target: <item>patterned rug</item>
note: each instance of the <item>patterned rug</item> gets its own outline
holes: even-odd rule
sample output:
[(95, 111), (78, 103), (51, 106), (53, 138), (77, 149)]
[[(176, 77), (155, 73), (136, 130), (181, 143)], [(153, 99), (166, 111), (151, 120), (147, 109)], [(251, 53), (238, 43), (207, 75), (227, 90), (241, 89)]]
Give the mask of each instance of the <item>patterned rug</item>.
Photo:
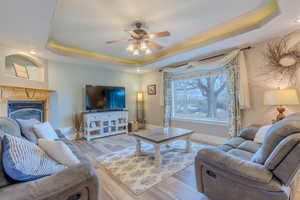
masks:
[[(194, 163), (194, 159), (198, 151), (205, 146), (197, 143), (192, 143), (192, 153), (184, 153), (185, 145), (185, 141), (177, 141), (170, 144), (169, 147), (165, 146), (161, 146), (161, 153), (162, 163), (160, 167), (155, 167), (155, 162), (153, 154), (149, 154), (141, 156), (135, 156), (135, 146), (132, 146), (120, 151), (115, 152), (104, 155), (97, 158), (97, 164), (96, 168), (103, 166), (108, 172), (129, 188), (134, 194), (138, 195), (144, 192), (149, 189), (156, 184), (178, 172), (182, 170), (188, 166)], [(149, 144), (142, 143), (142, 151), (147, 152), (154, 153), (154, 149), (153, 145)]]

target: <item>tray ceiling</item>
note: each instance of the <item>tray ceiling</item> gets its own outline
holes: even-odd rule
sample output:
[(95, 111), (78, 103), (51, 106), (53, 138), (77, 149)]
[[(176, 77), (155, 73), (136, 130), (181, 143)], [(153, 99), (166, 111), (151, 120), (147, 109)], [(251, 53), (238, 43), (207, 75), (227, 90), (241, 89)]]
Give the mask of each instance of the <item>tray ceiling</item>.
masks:
[[(180, 0), (155, 0), (147, 1), (125, 0), (106, 1), (100, 0), (89, 0), (87, 4), (80, 0), (60, 0), (57, 4), (49, 36), (48, 48), (67, 54), (77, 55), (126, 64), (141, 64), (150, 63), (176, 54), (212, 43), (216, 41), (230, 37), (258, 27), (278, 11), (276, 0), (254, 0), (250, 1), (244, 0), (240, 1), (232, 0), (223, 1), (215, 0), (192, 0), (183, 2)], [(152, 55), (144, 57), (141, 56), (137, 57), (125, 50), (129, 43), (106, 44), (105, 42), (109, 40), (120, 39), (126, 39), (130, 36), (123, 30), (130, 28), (130, 24), (136, 20), (141, 20), (146, 23), (148, 32), (153, 33), (166, 30), (171, 33), (171, 37), (152, 39), (166, 48), (159, 51), (155, 50)]]

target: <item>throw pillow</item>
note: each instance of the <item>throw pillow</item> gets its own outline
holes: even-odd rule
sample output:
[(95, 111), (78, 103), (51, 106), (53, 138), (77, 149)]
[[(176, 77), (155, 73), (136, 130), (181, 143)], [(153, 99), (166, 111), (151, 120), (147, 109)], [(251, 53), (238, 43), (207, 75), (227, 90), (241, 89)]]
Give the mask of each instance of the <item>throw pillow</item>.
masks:
[(39, 138), (47, 139), (50, 140), (54, 140), (59, 139), (59, 138), (56, 133), (55, 131), (49, 122), (44, 122), (46, 123), (42, 123), (33, 125), (34, 130), (36, 134), (38, 137)]
[(38, 120), (33, 118), (31, 119), (16, 119), (16, 120), (19, 124), (21, 128), (22, 128), (35, 125), (35, 124), (42, 123)]
[(263, 143), (264, 139), (264, 137), (267, 132), (271, 127), (273, 125), (267, 125), (265, 126), (261, 126), (263, 127), (259, 128), (254, 138), (254, 142), (259, 143)]
[(36, 144), (37, 144), (38, 139), (33, 128), (33, 126), (30, 126), (22, 128), (22, 134), (27, 140)]
[(7, 134), (3, 138), (2, 144), (3, 146), (3, 153), (2, 155), (3, 167), (7, 175), (14, 180), (19, 181), (29, 181), (38, 179), (42, 177), (51, 175), (57, 172), (66, 168), (66, 166), (59, 164), (47, 156), (45, 152), (35, 144), (23, 139), (13, 136)]
[(28, 140), (36, 144), (37, 144), (37, 137), (34, 131), (33, 126), (33, 125), (41, 123), (40, 122), (40, 121), (36, 119), (22, 120), (24, 119), (16, 119), (16, 120), (19, 124), (21, 128), (21, 132), (24, 137)]
[(50, 157), (59, 163), (68, 166), (75, 165), (80, 163), (80, 162), (70, 149), (64, 142), (60, 141), (55, 141), (43, 139), (39, 139), (38, 142), (39, 147), (43, 149)]

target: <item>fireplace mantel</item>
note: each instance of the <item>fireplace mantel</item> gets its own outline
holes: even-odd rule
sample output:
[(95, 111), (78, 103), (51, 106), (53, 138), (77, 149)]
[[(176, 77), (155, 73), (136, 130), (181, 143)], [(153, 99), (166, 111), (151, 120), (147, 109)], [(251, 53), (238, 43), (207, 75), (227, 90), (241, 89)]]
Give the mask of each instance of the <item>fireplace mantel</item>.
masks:
[(50, 102), (51, 94), (55, 92), (56, 91), (51, 90), (34, 88), (18, 87), (14, 86), (0, 85), (0, 116), (4, 116), (7, 117), (8, 115), (8, 101), (16, 100), (29, 101), (37, 101), (35, 100), (44, 101), (45, 103), (45, 112), (44, 110), (45, 116), (45, 121), (48, 121), (50, 116), (49, 107)]

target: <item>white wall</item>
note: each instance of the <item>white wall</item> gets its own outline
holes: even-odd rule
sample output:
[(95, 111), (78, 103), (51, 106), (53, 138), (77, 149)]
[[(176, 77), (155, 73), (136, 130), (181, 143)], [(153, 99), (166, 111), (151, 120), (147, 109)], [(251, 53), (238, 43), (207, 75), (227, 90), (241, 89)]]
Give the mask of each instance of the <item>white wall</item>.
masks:
[(122, 86), (126, 88), (126, 104), (129, 111), (129, 119), (135, 120), (136, 93), (140, 88), (140, 75), (123, 72), (100, 68), (101, 67), (91, 67), (69, 64), (65, 64), (49, 61), (48, 65), (49, 83), (49, 89), (55, 90), (57, 92), (52, 95), (51, 104), (51, 112), (50, 121), (56, 128), (61, 127), (67, 127), (72, 126), (72, 113), (83, 111), (84, 88), (86, 84), (97, 85)]

